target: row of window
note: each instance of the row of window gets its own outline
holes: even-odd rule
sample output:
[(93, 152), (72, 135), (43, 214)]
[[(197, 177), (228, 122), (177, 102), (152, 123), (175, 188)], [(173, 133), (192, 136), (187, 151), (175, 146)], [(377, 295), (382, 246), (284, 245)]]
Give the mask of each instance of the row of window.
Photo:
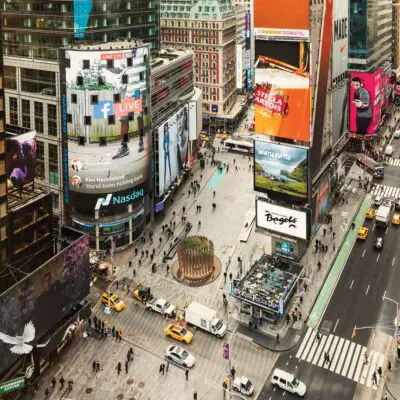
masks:
[[(76, 79), (76, 85), (79, 86), (83, 86), (85, 85), (84, 78), (83, 76), (77, 76)], [(106, 80), (105, 77), (101, 76), (100, 75), (97, 79), (98, 83), (99, 86), (103, 86), (106, 84)], [(125, 74), (121, 76), (122, 85), (123, 84), (129, 84), (129, 78), (127, 74)], [(139, 81), (143, 81), (144, 79), (144, 72), (140, 72), (139, 75)], [(136, 78), (133, 82), (137, 82)]]
[[(58, 160), (58, 149), (57, 145), (48, 143), (48, 150), (49, 171), (48, 182), (54, 185), (59, 185)], [(46, 180), (45, 165), (45, 143), (37, 139), (36, 171), (36, 177), (42, 180)]]

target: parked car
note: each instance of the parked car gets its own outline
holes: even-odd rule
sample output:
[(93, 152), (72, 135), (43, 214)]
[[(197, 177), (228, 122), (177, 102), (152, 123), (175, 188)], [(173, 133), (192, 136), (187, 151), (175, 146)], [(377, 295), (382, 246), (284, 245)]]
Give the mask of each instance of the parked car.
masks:
[(395, 138), (400, 138), (400, 128), (398, 128), (395, 130), (394, 137)]
[(183, 366), (186, 368), (190, 368), (194, 366), (195, 362), (195, 357), (185, 349), (179, 346), (170, 345), (167, 349), (165, 353), (165, 357), (166, 359), (175, 363)]
[(145, 302), (146, 307), (148, 310), (155, 311), (159, 313), (164, 315), (165, 314), (170, 317), (174, 316), (176, 312), (176, 306), (175, 306), (166, 300), (161, 298), (150, 297), (152, 298), (148, 298)]

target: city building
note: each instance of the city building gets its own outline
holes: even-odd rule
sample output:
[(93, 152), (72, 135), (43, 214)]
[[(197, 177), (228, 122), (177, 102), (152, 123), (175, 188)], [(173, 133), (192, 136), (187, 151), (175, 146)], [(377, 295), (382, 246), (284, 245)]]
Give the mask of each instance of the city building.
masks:
[(71, 46), (60, 50), (60, 88), (62, 116), (62, 153), (64, 200), (73, 226), (89, 234), (90, 247), (100, 252), (113, 251), (127, 247), (140, 237), (147, 222), (151, 219), (150, 193), (151, 189), (151, 151), (150, 74), (149, 46), (139, 41), (130, 40), (89, 45)]
[(246, 66), (245, 62), (246, 48), (246, 9), (244, 6), (236, 5), (235, 8), (237, 21), (236, 24), (236, 87), (239, 93), (243, 93), (246, 88)]
[(151, 51), (159, 51), (159, 24), (157, 2), (146, 0), (139, 2), (126, 0), (121, 2), (94, 0), (90, 2), (46, 2), (34, 0), (29, 2), (4, 2), (2, 13), (2, 49), (4, 53), (4, 77), (6, 109), (6, 120), (8, 124), (36, 130), (38, 137), (37, 181), (54, 192), (53, 204), (56, 222), (67, 221), (63, 198), (65, 196), (63, 186), (61, 120), (61, 102), (59, 86), (60, 68), (58, 56), (58, 48), (74, 44), (98, 42), (106, 43), (121, 39), (142, 39), (149, 44)]
[(236, 43), (237, 19), (234, 7), (229, 0), (213, 0), (212, 2), (200, 0), (194, 2), (177, 0), (170, 1), (162, 0), (160, 16), (161, 24), (161, 42), (163, 48), (186, 49), (192, 50), (194, 54), (194, 80), (196, 87), (201, 88), (203, 99), (203, 129), (212, 133), (220, 130), (232, 132), (237, 124), (242, 106), (237, 105), (236, 76)]
[(385, 65), (391, 65), (392, 59), (392, 36), (393, 20), (392, 22), (393, 6), (392, 1), (382, 0), (371, 2), (355, 0), (349, 0), (349, 70), (361, 70), (367, 72), (374, 72), (380, 67), (385, 67)]
[(393, 0), (393, 42), (392, 40), (393, 49), (392, 60), (393, 68), (396, 72), (397, 77), (400, 77), (400, 0)]

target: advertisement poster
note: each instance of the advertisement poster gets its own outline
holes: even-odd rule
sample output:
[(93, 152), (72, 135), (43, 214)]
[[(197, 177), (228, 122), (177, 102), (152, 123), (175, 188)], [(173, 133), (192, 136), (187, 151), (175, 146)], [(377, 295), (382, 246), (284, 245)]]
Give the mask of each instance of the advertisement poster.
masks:
[(359, 134), (374, 135), (378, 128), (381, 122), (381, 115), (382, 99), (381, 95), (382, 87), (382, 69), (380, 69), (374, 73), (350, 72), (350, 104), (349, 108), (350, 112), (350, 131)]
[(189, 120), (189, 140), (196, 140), (197, 138), (197, 124), (198, 120), (197, 115), (198, 112), (197, 107), (197, 101), (191, 101), (188, 106)]
[(342, 74), (346, 73), (348, 66), (348, 0), (334, 0), (333, 9), (333, 15), (334, 19), (333, 26), (333, 42), (332, 65), (332, 81), (334, 81)]
[(158, 147), (159, 155), (159, 197), (162, 197), (178, 176), (187, 161), (187, 153), (189, 132), (188, 121), (188, 107), (187, 105), (182, 108), (159, 127), (158, 131), (159, 139)]
[(341, 136), (347, 132), (348, 111), (349, 103), (348, 98), (349, 94), (348, 90), (347, 85), (342, 85), (335, 88), (332, 92), (332, 102), (334, 106), (332, 108), (331, 120), (332, 132), (332, 144), (335, 144), (341, 137)]
[(257, 199), (256, 206), (256, 225), (259, 227), (290, 236), (306, 240), (308, 231), (307, 222), (307, 212), (296, 210), (289, 208), (280, 206), (264, 201)]
[(255, 147), (254, 152), (255, 156), (254, 179), (254, 187), (256, 191), (265, 192), (269, 194), (282, 195), (304, 200), (307, 200), (308, 188), (307, 176), (308, 178), (308, 150), (304, 148), (280, 144), (271, 142), (255, 141)]
[(7, 182), (7, 188), (9, 189), (13, 187), (20, 187), (33, 180), (35, 176), (37, 143), (36, 145), (36, 133), (35, 131), (6, 138), (6, 160)]
[(284, 4), (270, 0), (254, 0), (254, 33), (256, 39), (262, 39), (301, 40), (308, 39), (310, 26), (309, 21), (309, 0), (286, 0)]
[[(150, 178), (151, 140), (148, 128), (150, 119), (148, 109), (148, 97), (147, 89), (148, 83), (147, 46), (139, 48), (99, 51), (66, 50), (66, 58), (70, 62), (65, 72), (66, 80), (69, 185), (71, 201), (76, 203), (81, 195), (114, 194), (136, 188), (144, 196)], [(80, 208), (91, 202), (80, 202)]]
[(256, 57), (254, 103), (255, 113), (255, 133), (308, 142), (310, 141), (311, 105), (311, 95), (309, 66), (310, 58), (308, 43), (256, 41)]

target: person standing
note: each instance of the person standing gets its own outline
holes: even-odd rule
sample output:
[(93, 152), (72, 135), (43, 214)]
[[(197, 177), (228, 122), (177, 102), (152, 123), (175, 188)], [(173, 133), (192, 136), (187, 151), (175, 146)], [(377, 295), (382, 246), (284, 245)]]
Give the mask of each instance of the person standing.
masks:
[(125, 362), (125, 369), (127, 375), (128, 373), (129, 363), (127, 359)]
[(388, 361), (388, 368), (389, 372), (391, 372), (392, 364), (391, 366), (391, 361)]
[(56, 380), (54, 376), (51, 383), (52, 383), (52, 390), (54, 391), (56, 384)]
[(234, 380), (235, 379), (235, 375), (236, 371), (234, 367), (235, 366), (232, 367), (230, 372), (231, 372), (232, 379)]
[(118, 362), (117, 367), (117, 372), (119, 376), (122, 368), (121, 363), (122, 362)]
[(60, 389), (61, 391), (64, 387), (65, 380), (63, 376), (62, 376), (59, 381), (60, 385)]
[(96, 372), (96, 361), (93, 361), (92, 366), (92, 372)]
[(96, 372), (99, 372), (100, 370), (100, 362), (98, 361), (96, 361)]
[(189, 371), (186, 367), (185, 374), (186, 380), (188, 380), (189, 376)]
[(372, 375), (372, 380), (374, 385), (377, 386), (377, 375), (375, 370)]
[(196, 400), (198, 399), (197, 395), (197, 391), (195, 391), (193, 395), (193, 399)]
[(276, 338), (276, 343), (279, 344), (280, 343), (279, 338), (280, 340), (280, 336), (279, 333), (277, 333)]

